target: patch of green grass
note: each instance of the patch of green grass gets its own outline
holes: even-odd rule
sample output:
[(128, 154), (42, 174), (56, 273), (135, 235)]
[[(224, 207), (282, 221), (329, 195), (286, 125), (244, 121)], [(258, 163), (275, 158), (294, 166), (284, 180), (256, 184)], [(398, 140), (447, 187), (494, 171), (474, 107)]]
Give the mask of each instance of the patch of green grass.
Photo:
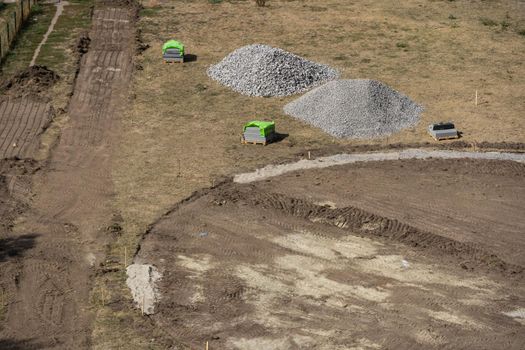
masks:
[(36, 3), (31, 9), (31, 13), (33, 16), (42, 14), (44, 10), (43, 9), (42, 5), (41, 5), (38, 3)]
[(521, 30), (520, 29), (517, 33), (522, 36), (525, 36), (525, 29)]
[(452, 14), (451, 13), (448, 17), (448, 19), (453, 20), (457, 19), (457, 17)]
[(152, 7), (150, 8), (144, 8), (140, 10), (139, 15), (141, 17), (154, 17), (159, 14), (160, 10), (162, 10), (162, 8), (160, 7)]
[(491, 19), (485, 17), (482, 17), (481, 19), (480, 17), (480, 21), (483, 25), (488, 26), (497, 26), (498, 24), (497, 22)]
[(222, 0), (209, 0), (207, 1), (211, 4), (218, 4), (222, 2)]
[(408, 46), (408, 44), (404, 42), (398, 42), (397, 44), (396, 42), (396, 47), (401, 48), (407, 48)]
[(59, 17), (58, 21), (48, 39), (43, 46), (37, 59), (36, 64), (45, 65), (56, 72), (60, 75), (68, 74), (73, 69), (73, 65), (77, 63), (73, 58), (74, 56), (71, 51), (75, 49), (74, 46), (81, 32), (89, 29), (91, 25), (91, 7), (93, 0), (87, 1), (76, 1), (74, 6), (64, 6), (64, 13)]
[[(64, 7), (64, 11), (55, 26), (47, 41), (42, 47), (35, 64), (47, 66), (61, 75), (71, 72), (72, 66), (76, 63), (71, 52), (80, 32), (89, 28), (91, 23), (91, 8), (94, 0), (70, 0), (70, 5)], [(56, 6), (44, 4), (36, 4), (33, 8), (30, 16), (19, 33), (17, 38), (2, 64), (2, 75), (7, 76), (28, 66), (36, 49), (47, 31), (56, 10)]]
[(504, 20), (500, 22), (501, 28), (502, 30), (506, 30), (510, 25), (510, 23), (508, 21)]
[(13, 46), (4, 59), (2, 63), (2, 74), (9, 75), (19, 70), (28, 66), (32, 58), (34, 52), (47, 30), (55, 11), (55, 7), (50, 5), (39, 5), (38, 11), (33, 11), (18, 34)]

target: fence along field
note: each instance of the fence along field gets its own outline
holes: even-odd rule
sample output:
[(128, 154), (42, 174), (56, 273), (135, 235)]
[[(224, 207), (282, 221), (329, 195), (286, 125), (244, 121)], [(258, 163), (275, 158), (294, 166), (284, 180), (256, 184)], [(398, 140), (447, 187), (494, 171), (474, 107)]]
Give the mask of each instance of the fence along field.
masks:
[(5, 14), (0, 13), (0, 61), (6, 56), (9, 50), (24, 22), (28, 19), (32, 6), (36, 4), (36, 0), (20, 0), (13, 5), (5, 8)]

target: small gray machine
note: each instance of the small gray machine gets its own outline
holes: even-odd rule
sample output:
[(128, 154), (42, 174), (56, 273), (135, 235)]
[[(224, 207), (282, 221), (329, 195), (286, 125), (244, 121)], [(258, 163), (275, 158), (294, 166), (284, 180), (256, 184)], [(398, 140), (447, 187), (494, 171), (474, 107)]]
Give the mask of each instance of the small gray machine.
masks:
[(452, 122), (441, 122), (439, 123), (435, 123), (428, 126), (428, 132), (435, 140), (452, 139), (460, 138), (457, 130)]

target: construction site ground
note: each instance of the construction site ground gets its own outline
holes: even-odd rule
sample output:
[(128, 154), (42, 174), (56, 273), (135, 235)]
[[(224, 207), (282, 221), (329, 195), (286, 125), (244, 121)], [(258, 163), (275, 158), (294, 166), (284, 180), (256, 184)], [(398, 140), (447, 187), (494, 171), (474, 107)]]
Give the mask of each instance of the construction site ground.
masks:
[(518, 214), (525, 210), (525, 165), (502, 162), (431, 160), (408, 160), (391, 162), (361, 163), (318, 170), (299, 171), (251, 184), (226, 183), (198, 194), (176, 207), (152, 226), (145, 238), (136, 261), (155, 265), (163, 276), (159, 286), (161, 298), (152, 318), (177, 348), (194, 349), (209, 341), (213, 349), (369, 349), (493, 348), (520, 349), (525, 341), (522, 318), (509, 316), (523, 311), (523, 233), (525, 222)]
[[(469, 2), (412, 0), (407, 2), (269, 1), (265, 8), (257, 8), (252, 1), (142, 1), (144, 8), (138, 12), (132, 0), (69, 1), (39, 59), (62, 78), (43, 89), (9, 90), (0, 102), (0, 153), (0, 185), (0, 349), (201, 349), (208, 340), (212, 349), (516, 348), (523, 344), (523, 249), (524, 165), (499, 161), (449, 160), (379, 162), (292, 173), (253, 184), (235, 184), (223, 179), (270, 164), (338, 153), (412, 147), (523, 152), (525, 99), (523, 59), (525, 20), (520, 1)], [(338, 68), (343, 78), (378, 78), (426, 107), (419, 125), (385, 139), (362, 141), (337, 140), (283, 114), (282, 107), (294, 98), (256, 98), (241, 96), (207, 78), (206, 68), (240, 46), (260, 41)], [(155, 264), (164, 274), (157, 314), (147, 318), (135, 307), (125, 283), (125, 270), (138, 250), (137, 260)], [(238, 138), (244, 123), (253, 119), (275, 119), (281, 141), (268, 145), (241, 145)], [(3, 65), (2, 80), (28, 65), (34, 44), (30, 24)], [(164, 65), (160, 57), (161, 43), (174, 37), (184, 42), (192, 59), (181, 65)], [(425, 132), (427, 123), (452, 119), (463, 133), (460, 141), (433, 142)], [(53, 5), (46, 5), (43, 19), (50, 21)]]

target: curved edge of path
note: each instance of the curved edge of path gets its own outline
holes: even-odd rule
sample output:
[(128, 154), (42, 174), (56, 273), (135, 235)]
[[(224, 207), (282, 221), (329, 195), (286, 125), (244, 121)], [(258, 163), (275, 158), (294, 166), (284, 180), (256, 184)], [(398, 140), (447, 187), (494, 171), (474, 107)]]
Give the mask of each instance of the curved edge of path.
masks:
[(248, 183), (258, 181), (277, 176), (294, 171), (308, 169), (316, 169), (359, 162), (367, 162), (412, 159), (428, 159), (432, 158), (449, 159), (459, 159), (500, 160), (513, 161), (521, 163), (525, 163), (525, 153), (493, 152), (477, 152), (442, 150), (407, 149), (399, 151), (370, 153), (347, 153), (317, 158), (310, 160), (305, 159), (292, 163), (276, 165), (269, 165), (248, 173), (243, 173), (235, 175), (233, 181), (237, 183)]

